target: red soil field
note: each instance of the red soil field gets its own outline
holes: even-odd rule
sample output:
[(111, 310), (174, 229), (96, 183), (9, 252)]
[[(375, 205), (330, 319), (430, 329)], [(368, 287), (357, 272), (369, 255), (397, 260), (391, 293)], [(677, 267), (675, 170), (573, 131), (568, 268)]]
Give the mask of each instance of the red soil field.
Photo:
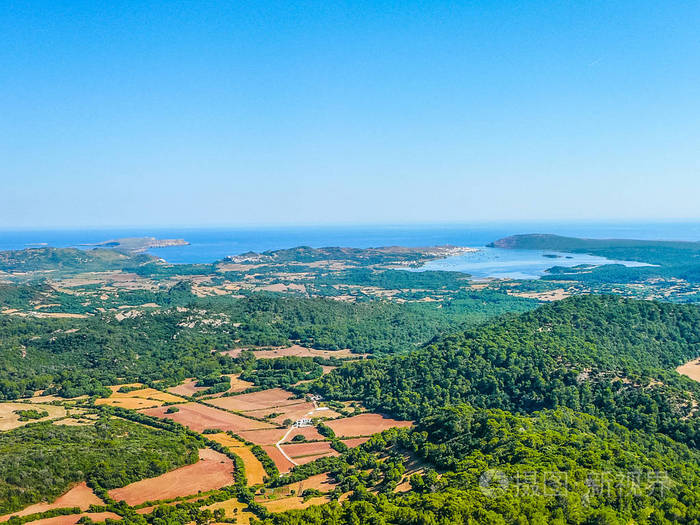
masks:
[(260, 496), (256, 497), (256, 501), (259, 502), (265, 501), (266, 497), (271, 491), (275, 497), (287, 497), (292, 495), (293, 490), (295, 495), (302, 494), (305, 489), (315, 489), (323, 492), (327, 492), (332, 490), (338, 485), (332, 481), (328, 473), (322, 473), (310, 477), (304, 480), (272, 489), (267, 489), (265, 496)]
[(211, 396), (212, 398), (217, 397), (221, 397), (226, 393), (230, 393), (241, 392), (249, 388), (254, 386), (254, 383), (240, 379), (240, 374), (224, 374), (229, 377), (231, 381), (231, 387), (225, 392), (218, 393)]
[(403, 421), (391, 419), (375, 413), (365, 413), (357, 416), (329, 421), (325, 423), (340, 437), (347, 437), (366, 436), (378, 433), (389, 428), (398, 427), (408, 427), (414, 424), (410, 421)]
[(323, 457), (334, 456), (338, 456), (339, 454), (337, 451), (333, 450), (331, 452), (318, 455), (306, 456), (297, 458), (293, 458), (295, 462), (301, 465), (307, 464), (312, 462), (318, 459)]
[(293, 459), (297, 464), (305, 464), (313, 461), (321, 457), (330, 456), (336, 456), (340, 454), (332, 448), (330, 442), (324, 441), (325, 442), (304, 443), (283, 445), (282, 447), (285, 453)]
[(321, 440), (325, 439), (318, 431), (315, 427), (303, 427), (295, 429), (291, 432), (287, 438), (287, 442), (291, 442), (293, 438), (297, 435), (303, 435), (308, 440)]
[[(301, 402), (295, 404), (278, 407), (271, 407), (260, 410), (246, 411), (245, 414), (254, 417), (263, 418), (269, 414), (276, 413), (282, 414), (272, 419), (272, 420), (280, 424), (286, 419), (291, 419), (294, 421), (304, 416), (315, 409), (312, 402)], [(331, 417), (332, 413), (327, 416)]]
[(234, 468), (233, 463), (228, 457), (210, 449), (200, 449), (199, 454), (200, 459), (197, 463), (179, 468), (157, 477), (139, 481), (121, 488), (110, 490), (109, 495), (117, 501), (125, 500), (129, 505), (136, 505), (149, 501), (155, 501), (179, 497), (220, 488), (234, 483), (233, 472)]
[(348, 447), (353, 448), (360, 445), (364, 443), (370, 439), (369, 437), (357, 437), (359, 438), (354, 438), (342, 440), (344, 444), (346, 444)]
[[(197, 393), (207, 389), (207, 387), (196, 387), (197, 379), (188, 379), (182, 384), (168, 389), (168, 392), (179, 395), (191, 397)], [(214, 398), (223, 396), (226, 393), (233, 392), (233, 393), (242, 391), (255, 385), (250, 382), (239, 379), (239, 374), (224, 374), (231, 379), (231, 387), (225, 392), (221, 392), (204, 396), (206, 398)]]
[(121, 520), (120, 516), (112, 512), (102, 512), (98, 513), (88, 513), (78, 514), (59, 516), (32, 521), (32, 525), (75, 525), (84, 515), (96, 522), (103, 522), (108, 518), (116, 520)]
[(238, 432), (244, 430), (273, 428), (274, 425), (254, 420), (196, 403), (186, 403), (188, 404), (177, 405), (178, 412), (170, 413), (166, 413), (168, 407), (163, 406), (141, 410), (142, 413), (160, 418), (169, 419), (182, 424), (195, 431), (200, 432), (206, 429), (219, 429), (225, 431), (229, 431)]
[(259, 445), (267, 445), (276, 443), (284, 436), (287, 431), (286, 427), (281, 429), (271, 429), (261, 430), (243, 431), (236, 433), (246, 440)]
[(285, 473), (289, 471), (294, 465), (288, 461), (274, 445), (270, 445), (262, 447), (278, 468), (281, 473)]
[(192, 379), (184, 382), (183, 384), (173, 387), (166, 389), (170, 392), (177, 395), (181, 395), (190, 397), (194, 395), (198, 391), (204, 390), (208, 387), (194, 387), (197, 381), (196, 379)]
[(331, 443), (327, 441), (320, 442), (287, 444), (281, 446), (282, 448), (287, 455), (296, 461), (300, 458), (308, 456), (313, 456), (326, 455), (335, 452), (331, 447)]
[(275, 388), (257, 392), (213, 399), (209, 402), (213, 405), (230, 410), (239, 411), (248, 411), (264, 409), (302, 403), (304, 399), (293, 399), (294, 394), (279, 388)]
[[(245, 439), (253, 443), (261, 445), (268, 445), (277, 443), (286, 433), (288, 429), (286, 427), (281, 429), (257, 430), (239, 432), (238, 434)], [(294, 430), (288, 437), (288, 442), (296, 435), (303, 435), (309, 440), (320, 440), (324, 439), (314, 427), (303, 427)]]
[[(311, 357), (331, 357), (342, 358), (351, 357), (362, 358), (368, 354), (353, 354), (349, 349), (337, 350), (318, 350), (304, 347), (297, 345), (290, 346), (292, 347), (282, 348), (249, 349), (253, 351), (257, 359), (267, 359), (288, 356)], [(244, 349), (239, 348), (222, 352), (236, 358)]]
[(87, 510), (91, 504), (98, 505), (104, 505), (103, 501), (95, 495), (91, 488), (89, 488), (85, 482), (81, 482), (62, 495), (51, 503), (37, 503), (25, 508), (18, 512), (0, 517), (0, 522), (5, 522), (12, 516), (25, 516), (31, 514), (48, 511), (52, 509), (63, 508), (78, 507), (82, 510)]

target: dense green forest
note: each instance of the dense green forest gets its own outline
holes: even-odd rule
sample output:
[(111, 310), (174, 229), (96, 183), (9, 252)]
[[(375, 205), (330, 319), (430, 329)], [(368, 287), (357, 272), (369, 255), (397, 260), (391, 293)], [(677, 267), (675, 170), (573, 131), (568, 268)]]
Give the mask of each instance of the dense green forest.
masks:
[[(475, 298), (460, 299), (439, 309), (433, 304), (400, 304), (385, 302), (355, 304), (322, 299), (307, 299), (267, 294), (256, 294), (237, 300), (203, 300), (189, 308), (146, 311), (120, 321), (108, 314), (84, 319), (42, 319), (0, 316), (0, 368), (5, 372), (0, 379), (0, 400), (29, 396), (33, 391), (47, 388), (67, 397), (105, 392), (102, 386), (115, 383), (117, 378), (148, 383), (161, 379), (174, 384), (188, 377), (204, 378), (212, 374), (233, 373), (242, 370), (237, 362), (227, 356), (210, 352), (240, 346), (288, 345), (290, 341), (316, 348), (333, 350), (347, 348), (354, 351), (379, 354), (411, 350), (430, 340), (463, 324), (475, 324), (506, 309), (526, 310), (535, 305), (533, 301), (515, 298), (497, 303), (490, 309), (481, 307), (482, 302)], [(187, 297), (189, 290), (176, 287), (166, 293), (170, 298)]]
[(109, 489), (123, 486), (140, 479), (156, 476), (180, 466), (195, 462), (198, 457), (196, 444), (187, 437), (121, 420), (104, 418), (89, 426), (70, 426), (47, 423), (36, 423), (6, 432), (0, 432), (0, 514), (8, 513), (43, 500), (53, 500), (77, 482), (87, 481), (93, 486)]
[(564, 406), (602, 416), (632, 428), (663, 432), (693, 446), (700, 446), (698, 418), (689, 416), (694, 399), (700, 398), (700, 389), (695, 382), (680, 377), (670, 369), (700, 354), (700, 311), (697, 307), (628, 300), (616, 297), (581, 296), (543, 306), (537, 310), (444, 338), (420, 351), (406, 355), (348, 364), (321, 378), (313, 388), (326, 397), (337, 399), (362, 399), (367, 406), (404, 418), (421, 418), (444, 405), (465, 402), (479, 408), (497, 408), (519, 413)]
[(462, 296), (439, 306), (427, 303), (400, 304), (384, 301), (376, 301), (358, 304), (317, 298), (308, 299), (266, 294), (256, 294), (230, 304), (213, 302), (205, 308), (217, 312), (216, 306), (235, 323), (240, 323), (236, 333), (241, 345), (255, 345), (260, 346), (285, 344), (291, 340), (313, 348), (334, 350), (348, 348), (357, 353), (390, 353), (415, 348), (440, 334), (454, 329), (463, 323), (477, 323), (507, 311), (526, 311), (538, 305), (535, 301), (507, 296), (502, 293), (493, 293), (493, 301), (488, 300), (492, 297), (475, 294)]
[[(403, 525), (422, 523), (555, 524), (575, 523), (598, 524), (642, 523), (646, 524), (695, 523), (700, 519), (699, 502), (700, 473), (696, 467), (700, 458), (698, 452), (669, 439), (631, 430), (595, 417), (565, 409), (538, 412), (528, 416), (519, 416), (498, 410), (486, 410), (460, 405), (437, 410), (412, 430), (389, 430), (373, 438), (364, 445), (328, 462), (329, 471), (340, 484), (338, 491), (354, 490), (350, 500), (342, 505), (333, 504), (272, 516), (265, 522), (277, 524), (336, 524), (381, 523)], [(391, 493), (403, 471), (401, 457), (419, 458), (427, 468), (411, 477), (412, 492), (405, 494)], [(299, 468), (313, 473), (314, 464)]]

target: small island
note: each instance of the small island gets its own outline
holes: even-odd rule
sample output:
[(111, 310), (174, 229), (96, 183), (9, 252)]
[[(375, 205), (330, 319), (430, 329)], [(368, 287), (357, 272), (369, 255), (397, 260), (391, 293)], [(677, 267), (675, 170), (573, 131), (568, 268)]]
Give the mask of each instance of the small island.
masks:
[(158, 239), (154, 237), (130, 237), (111, 240), (90, 244), (83, 244), (80, 246), (92, 246), (100, 248), (104, 248), (113, 249), (130, 253), (142, 253), (152, 248), (160, 248), (178, 246), (185, 246), (191, 244), (183, 239)]

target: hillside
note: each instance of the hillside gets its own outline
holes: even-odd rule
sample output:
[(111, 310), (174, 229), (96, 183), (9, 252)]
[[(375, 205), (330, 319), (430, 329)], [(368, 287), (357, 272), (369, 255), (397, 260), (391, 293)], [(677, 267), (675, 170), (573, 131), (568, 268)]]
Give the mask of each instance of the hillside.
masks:
[[(611, 524), (642, 523), (646, 524), (693, 523), (699, 518), (697, 488), (700, 481), (698, 471), (690, 466), (698, 464), (699, 453), (670, 440), (632, 431), (598, 418), (566, 409), (539, 412), (528, 416), (518, 416), (496, 410), (477, 410), (464, 405), (438, 411), (414, 430), (387, 431), (371, 440), (358, 451), (352, 451), (336, 461), (335, 470), (344, 483), (355, 487), (354, 495), (342, 505), (333, 504), (271, 517), (265, 523), (280, 525), (386, 523), (401, 525), (421, 523), (474, 523)], [(394, 494), (396, 476), (403, 471), (392, 462), (406, 453), (419, 458), (426, 467), (423, 472), (410, 477), (411, 492)], [(382, 461), (395, 469), (383, 468)]]
[(614, 297), (581, 296), (543, 306), (534, 311), (445, 338), (417, 352), (383, 360), (348, 364), (321, 379), (315, 389), (325, 396), (338, 399), (361, 398), (370, 407), (403, 418), (423, 418), (446, 404), (468, 403), (475, 407), (494, 408), (523, 413), (563, 406), (608, 418), (633, 428), (663, 432), (693, 446), (700, 445), (699, 424), (693, 403), (700, 398), (698, 385), (677, 376), (673, 369), (681, 363), (700, 355), (700, 308), (630, 300)]

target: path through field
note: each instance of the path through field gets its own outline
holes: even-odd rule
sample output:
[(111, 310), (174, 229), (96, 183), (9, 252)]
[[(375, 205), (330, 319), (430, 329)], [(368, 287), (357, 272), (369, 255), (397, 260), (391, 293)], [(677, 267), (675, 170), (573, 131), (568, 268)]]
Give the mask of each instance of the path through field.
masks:
[[(291, 463), (296, 466), (300, 465), (287, 455), (287, 453), (281, 448), (281, 444), (287, 439), (291, 432), (298, 428), (302, 428), (297, 425), (297, 422), (294, 422), (288, 429), (284, 436), (274, 445), (286, 459)], [(308, 418), (316, 412), (321, 411), (329, 410), (329, 407), (318, 407), (317, 400), (312, 398), (314, 409), (304, 415), (301, 419)]]

